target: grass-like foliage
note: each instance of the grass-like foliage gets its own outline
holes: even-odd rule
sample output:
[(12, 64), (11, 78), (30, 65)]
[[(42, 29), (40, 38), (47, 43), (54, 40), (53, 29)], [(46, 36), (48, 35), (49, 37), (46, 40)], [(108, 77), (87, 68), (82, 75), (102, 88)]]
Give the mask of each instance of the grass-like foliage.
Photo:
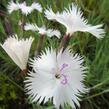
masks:
[[(43, 8), (48, 8), (48, 6), (52, 7), (53, 11), (55, 12), (60, 11), (60, 12), (66, 7), (73, 2), (77, 4), (81, 8), (84, 13), (84, 16), (88, 19), (89, 23), (94, 24), (92, 25), (102, 24), (106, 32), (105, 37), (101, 39), (97, 39), (97, 38), (92, 36), (91, 34), (87, 33), (78, 32), (73, 35), (70, 40), (69, 45), (73, 50), (76, 53), (78, 53), (84, 57), (84, 66), (88, 66), (88, 70), (85, 78), (84, 83), (88, 88), (91, 88), (90, 91), (82, 96), (82, 101), (80, 102), (81, 106), (80, 108), (83, 109), (109, 109), (109, 0), (35, 0), (38, 2), (42, 5)], [(21, 75), (21, 71), (15, 64), (2, 48), (1, 46), (0, 48), (0, 109), (54, 109), (54, 107), (51, 102), (47, 102), (47, 103), (43, 105), (43, 102), (40, 106), (38, 103), (30, 103), (32, 102), (26, 98), (28, 98), (24, 91), (24, 84), (23, 82), (25, 78)], [(16, 33), (17, 34), (19, 38), (25, 38), (31, 36), (35, 39), (32, 45), (32, 47), (30, 53), (30, 57), (32, 58), (38, 42), (39, 36), (38, 32), (26, 31), (22, 28), (23, 26), (26, 22), (35, 23), (39, 25), (40, 26), (44, 24), (49, 28), (57, 29), (61, 31), (61, 32), (63, 36), (65, 32), (65, 28), (64, 26), (52, 21), (48, 21), (44, 16), (44, 13), (40, 13), (36, 11), (34, 11), (30, 14), (26, 16), (22, 14), (20, 10), (16, 11), (15, 11), (11, 14), (8, 13), (7, 9), (7, 5), (10, 0), (0, 0), (0, 43), (3, 43), (5, 40), (7, 38), (14, 33)], [(56, 48), (58, 47), (61, 40), (56, 37), (48, 38), (50, 37), (45, 37), (42, 47), (42, 51), (45, 47), (51, 47)], [(30, 5), (32, 4), (32, 0), (26, 0), (26, 4)], [(15, 1), (21, 2), (24, 0), (17, 0)], [(71, 109), (71, 107), (67, 107), (64, 109)]]

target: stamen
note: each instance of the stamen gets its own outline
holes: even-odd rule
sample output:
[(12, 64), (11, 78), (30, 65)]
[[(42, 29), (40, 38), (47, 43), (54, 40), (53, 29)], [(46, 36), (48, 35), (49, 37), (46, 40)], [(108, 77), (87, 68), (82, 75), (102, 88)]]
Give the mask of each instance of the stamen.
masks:
[(64, 68), (68, 67), (68, 64), (64, 64), (66, 63), (62, 64), (61, 68), (58, 72), (58, 73), (55, 74), (55, 78), (57, 79), (61, 79), (61, 84), (66, 85), (68, 83), (68, 79), (67, 75), (63, 74), (64, 72), (63, 73)]
[(61, 84), (66, 85), (68, 82), (67, 76), (63, 74), (61, 75), (65, 78), (62, 79)]
[(60, 70), (61, 72), (64, 68), (69, 67), (67, 66), (69, 65), (64, 63), (61, 68)]

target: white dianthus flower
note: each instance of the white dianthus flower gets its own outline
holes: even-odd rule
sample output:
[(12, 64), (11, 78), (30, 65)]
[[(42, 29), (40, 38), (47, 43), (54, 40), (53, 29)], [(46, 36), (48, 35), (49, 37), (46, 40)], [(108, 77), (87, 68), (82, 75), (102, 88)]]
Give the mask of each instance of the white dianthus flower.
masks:
[(60, 23), (65, 26), (67, 30), (66, 29), (66, 34), (70, 34), (71, 35), (75, 32), (79, 31), (84, 32), (88, 32), (92, 34), (93, 35), (98, 38), (102, 38), (103, 37), (105, 33), (103, 29), (100, 28), (104, 25), (100, 24), (95, 26), (93, 26), (90, 24), (88, 24), (88, 21), (83, 17), (83, 13), (80, 8), (79, 8), (75, 5), (72, 3), (71, 7), (70, 5), (68, 9), (64, 8), (66, 9), (61, 13), (57, 12), (58, 13), (54, 13), (51, 8), (47, 9), (46, 9), (44, 13), (45, 13), (45, 17), (49, 20), (54, 20)]
[(12, 12), (20, 9), (22, 13), (26, 15), (30, 14), (33, 10), (39, 10), (37, 11), (42, 12), (42, 8), (40, 4), (38, 3), (33, 2), (31, 6), (27, 6), (26, 3), (27, 2), (20, 3), (16, 2), (18, 3), (14, 3), (12, 0), (10, 3), (9, 1), (8, 7), (8, 11), (11, 15)]
[(60, 38), (61, 34), (58, 30), (52, 29), (47, 29), (44, 24), (42, 27), (39, 27), (35, 24), (26, 23), (26, 25), (24, 27), (25, 31), (26, 30), (38, 31), (39, 33), (40, 34), (49, 36), (47, 37), (57, 36), (57, 38)]
[(28, 62), (30, 48), (33, 41), (33, 38), (32, 37), (25, 39), (23, 39), (19, 40), (17, 35), (14, 35), (14, 36), (7, 38), (3, 44), (1, 44), (2, 47), (11, 58), (19, 67), (22, 71), (23, 70), (26, 69), (27, 65), (27, 60)]
[(25, 81), (25, 87), (28, 95), (29, 93), (30, 97), (31, 99), (32, 97), (32, 101), (38, 101), (39, 103), (44, 102), (45, 104), (48, 100), (52, 100), (53, 98), (53, 103), (57, 109), (59, 109), (60, 106), (64, 107), (65, 104), (70, 104), (72, 108), (75, 108), (74, 102), (75, 103), (79, 106), (80, 106), (79, 102), (80, 98), (77, 96), (80, 95), (80, 92), (84, 92), (87, 90), (82, 82), (84, 79), (86, 67), (82, 66), (83, 60), (80, 56), (72, 54), (69, 49), (64, 50), (61, 50), (57, 53), (55, 50), (51, 49), (46, 49), (46, 51), (42, 53), (42, 55), (41, 56), (36, 58), (30, 62), (31, 67), (32, 67), (35, 72), (34, 74), (31, 70), (30, 72), (28, 75), (28, 76)]

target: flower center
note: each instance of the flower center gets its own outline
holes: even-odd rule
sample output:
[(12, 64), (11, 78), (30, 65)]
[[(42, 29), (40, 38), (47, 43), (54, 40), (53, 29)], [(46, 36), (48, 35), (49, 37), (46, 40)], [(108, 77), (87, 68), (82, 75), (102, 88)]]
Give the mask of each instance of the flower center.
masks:
[(59, 71), (57, 71), (59, 72), (55, 74), (55, 78), (57, 79), (61, 79), (61, 84), (66, 85), (68, 82), (68, 76), (63, 73), (63, 71), (67, 66), (68, 68), (68, 64), (66, 64), (64, 63), (61, 67)]
[(56, 79), (60, 79), (61, 77), (61, 75), (59, 74), (57, 74), (55, 75)]

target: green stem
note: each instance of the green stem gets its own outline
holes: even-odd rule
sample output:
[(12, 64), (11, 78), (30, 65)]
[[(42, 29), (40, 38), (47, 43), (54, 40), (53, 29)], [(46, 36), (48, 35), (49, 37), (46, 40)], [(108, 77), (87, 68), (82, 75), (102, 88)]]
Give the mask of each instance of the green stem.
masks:
[(64, 51), (65, 49), (69, 43), (70, 39), (70, 35), (68, 34), (69, 35), (65, 34), (62, 39), (59, 46), (58, 50), (60, 50), (62, 47)]
[(103, 82), (101, 83), (100, 83), (96, 85), (89, 89), (95, 89), (103, 85), (105, 83)]
[(3, 19), (5, 20), (4, 25), (5, 31), (7, 34), (8, 35), (13, 35), (12, 26), (10, 22), (7, 18)]
[(13, 84), (17, 87), (22, 91), (24, 91), (24, 89), (19, 85), (7, 76), (5, 75), (1, 75), (3, 76)]
[(37, 44), (37, 45), (36, 49), (37, 47), (36, 51), (35, 56), (38, 56), (40, 54), (43, 43), (44, 39), (44, 35), (42, 34), (41, 34)]
[(22, 38), (24, 34), (24, 30), (25, 20), (25, 15), (22, 14), (20, 17), (22, 18), (19, 20), (18, 24), (20, 28), (20, 36), (22, 36)]
[(44, 24), (44, 23), (41, 13), (39, 13), (39, 16), (41, 20), (41, 23)]
[(21, 76), (24, 77), (27, 75), (27, 71), (29, 70), (25, 69), (21, 71)]
[(91, 88), (90, 89), (90, 90), (95, 89), (99, 87), (104, 85), (108, 80), (109, 82), (109, 79), (104, 80), (103, 82), (99, 83)]
[(0, 16), (3, 17), (7, 17), (6, 13), (4, 11), (0, 10)]
[(109, 89), (103, 91), (99, 93), (97, 93), (95, 94), (90, 96), (83, 99), (84, 100), (90, 99), (101, 95), (105, 93), (109, 92)]

